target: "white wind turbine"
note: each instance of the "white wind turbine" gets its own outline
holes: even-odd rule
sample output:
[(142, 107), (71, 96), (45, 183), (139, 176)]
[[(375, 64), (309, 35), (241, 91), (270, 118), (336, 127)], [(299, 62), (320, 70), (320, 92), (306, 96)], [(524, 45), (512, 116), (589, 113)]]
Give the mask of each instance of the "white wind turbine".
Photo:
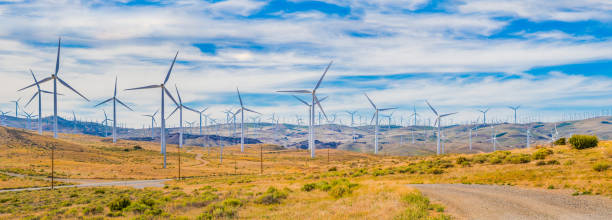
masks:
[(261, 113), (255, 111), (247, 108), (244, 106), (238, 87), (237, 89), (237, 93), (239, 100), (240, 104), (240, 108), (234, 115), (238, 113), (241, 113), (241, 121), (240, 125), (241, 131), (241, 152), (244, 152), (244, 111), (248, 111), (254, 113), (262, 115), (261, 114)]
[(95, 107), (97, 107), (106, 103), (110, 101), (113, 101), (113, 120), (112, 118), (113, 123), (113, 127), (112, 131), (113, 135), (113, 143), (116, 143), (117, 135), (116, 128), (117, 122), (117, 118), (116, 104), (118, 103), (126, 108), (131, 111), (134, 111), (129, 106), (125, 104), (117, 98), (117, 77), (116, 77), (113, 97), (110, 98), (94, 106)]
[(207, 107), (200, 111), (197, 111), (197, 112), (199, 115), (199, 135), (203, 135), (202, 128), (202, 118), (203, 114), (206, 118), (205, 117), (205, 122), (204, 126), (206, 126), (207, 122), (207, 118), (204, 114), (204, 112), (209, 108)]
[(167, 89), (165, 85), (169, 79), (171, 73), (177, 57), (178, 55), (178, 50), (174, 58), (165, 78), (162, 84), (156, 85), (152, 85), (134, 88), (128, 89), (125, 90), (137, 90), (144, 89), (161, 88), (161, 123), (160, 130), (161, 128), (160, 137), (161, 151), (164, 156), (163, 168), (166, 168), (166, 134), (165, 130), (166, 128), (165, 121), (166, 123), (165, 114), (165, 106), (164, 99), (166, 94), (178, 107), (178, 104), (171, 94)]
[(149, 115), (146, 114), (142, 116), (150, 117), (151, 119), (151, 137), (153, 140), (154, 136), (154, 130), (155, 120), (155, 116), (158, 112), (158, 110), (155, 110), (157, 111), (153, 114)]
[(37, 116), (32, 114), (34, 113), (29, 113), (24, 110), (22, 116), (26, 117), (27, 120), (26, 129), (30, 130), (31, 128), (31, 119), (32, 117), (36, 117)]
[(199, 111), (198, 111), (186, 106), (182, 103), (182, 99), (178, 90), (177, 86), (175, 84), (175, 87), (179, 101), (176, 108), (171, 112), (167, 119), (169, 119), (178, 109), (179, 113), (179, 150), (182, 148), (183, 144), (183, 132), (184, 134), (183, 125), (183, 108), (188, 110), (199, 114)]
[[(307, 102), (297, 96), (293, 95), (291, 95), (295, 98), (307, 106), (308, 106), (309, 116), (309, 122), (313, 122), (312, 114), (309, 114), (312, 112), (313, 106)], [(314, 143), (314, 139), (313, 141), (314, 135), (310, 133), (312, 131), (314, 131), (314, 129), (310, 128), (314, 125), (311, 123), (309, 123), (309, 132), (308, 140), (309, 150), (311, 150), (310, 148)], [(324, 101), (327, 97), (325, 97), (319, 100), (320, 102)], [(300, 120), (301, 122), (301, 119), (298, 119), (298, 125)]]
[(104, 118), (105, 118), (102, 122), (102, 123), (104, 127), (104, 137), (105, 137), (109, 136), (107, 134), (108, 122), (113, 120), (111, 119), (109, 119), (104, 109), (103, 108)]
[(444, 153), (444, 149), (441, 149), (441, 145), (440, 144), (441, 138), (440, 134), (441, 130), (441, 120), (444, 116), (445, 117), (458, 113), (457, 112), (445, 114), (440, 115), (431, 105), (426, 99), (425, 101), (432, 111), (435, 114), (436, 118), (434, 125), (435, 127), (437, 123), (437, 155)]
[(30, 72), (34, 80), (35, 85), (37, 86), (37, 90), (25, 106), (26, 108), (38, 95), (38, 130), (39, 134), (42, 134), (42, 100), (42, 93), (53, 94), (52, 92), (44, 90), (41, 89), (39, 83), (36, 78), (32, 70), (30, 70)]
[(61, 45), (61, 39), (60, 37), (58, 41), (57, 60), (56, 58), (55, 72), (49, 77), (43, 79), (38, 82), (23, 88), (17, 91), (22, 91), (33, 86), (35, 86), (41, 84), (50, 80), (53, 80), (53, 85), (54, 113), (53, 126), (54, 132), (54, 138), (57, 138), (58, 129), (57, 114), (57, 82), (58, 80), (61, 84), (80, 96), (87, 101), (89, 101), (87, 98), (77, 91), (64, 81), (58, 76), (59, 72), (60, 51)]
[(388, 111), (386, 110), (398, 109), (394, 107), (392, 108), (385, 108), (379, 109), (368, 96), (365, 92), (364, 94), (374, 109), (375, 111), (371, 120), (370, 124), (372, 124), (372, 120), (376, 120), (375, 128), (374, 153), (377, 154), (379, 149), (378, 144), (379, 123), (379, 112)]
[(19, 105), (18, 105), (20, 100), (22, 99), (20, 98), (14, 101), (10, 101), (14, 103), (15, 103), (15, 108), (16, 112), (15, 113), (15, 118), (18, 118), (18, 113)]
[(413, 129), (411, 129), (412, 131), (412, 144), (415, 144), (415, 136), (414, 132), (417, 126), (417, 116), (419, 116), (419, 115), (416, 111), (416, 105), (413, 105), (413, 115), (412, 113), (411, 117), (413, 116), (414, 117), (413, 124)]
[(521, 106), (519, 105), (517, 106), (508, 106), (508, 108), (512, 109), (514, 112), (514, 124), (517, 124), (517, 111)]
[[(312, 103), (310, 104), (314, 107), (311, 108), (310, 117), (311, 119), (309, 123), (309, 128), (310, 140), (314, 140), (314, 126), (315, 110), (314, 105), (318, 105), (321, 111), (324, 115), (327, 120), (327, 117), (316, 95), (316, 90), (318, 89), (322, 82), (326, 74), (333, 62), (332, 60), (327, 66), (323, 73), (321, 77), (312, 91), (310, 90), (298, 90), (280, 91), (276, 91), (279, 92), (296, 93), (311, 94), (312, 98)], [(309, 144), (309, 149), (311, 149), (311, 158), (315, 158), (315, 151), (316, 147), (314, 141), (310, 141)], [(319, 119), (319, 126), (320, 124), (320, 117)]]
[(355, 136), (354, 121), (354, 115), (358, 112), (356, 111), (347, 111), (345, 112), (351, 116), (351, 122), (350, 126), (352, 131), (352, 142), (355, 142), (356, 138)]
[(491, 109), (489, 108), (484, 109), (486, 110), (477, 110), (483, 114), (483, 124), (486, 125), (486, 116), (487, 112)]

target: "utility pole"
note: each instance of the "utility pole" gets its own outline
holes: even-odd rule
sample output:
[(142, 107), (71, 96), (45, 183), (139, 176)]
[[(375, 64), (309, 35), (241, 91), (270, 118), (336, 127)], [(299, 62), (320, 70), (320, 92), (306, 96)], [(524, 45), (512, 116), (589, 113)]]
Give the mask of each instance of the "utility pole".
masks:
[(51, 188), (53, 191), (54, 187), (54, 156), (55, 144), (51, 144), (51, 170), (52, 168), (51, 173)]

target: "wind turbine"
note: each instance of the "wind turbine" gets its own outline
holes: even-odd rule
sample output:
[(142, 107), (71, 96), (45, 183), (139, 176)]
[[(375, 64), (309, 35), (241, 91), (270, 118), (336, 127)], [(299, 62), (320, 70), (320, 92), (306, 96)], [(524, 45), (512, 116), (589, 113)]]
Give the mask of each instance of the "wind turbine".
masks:
[(21, 99), (21, 98), (18, 99), (10, 102), (16, 103), (15, 104), (15, 110), (16, 110), (15, 114), (15, 118), (18, 118), (18, 104)]
[(2, 111), (0, 111), (0, 113), (2, 117), (3, 120), (7, 119), (6, 118), (6, 116), (9, 112), (10, 114), (10, 111), (6, 112)]
[[(334, 61), (330, 61), (321, 77), (312, 91), (310, 90), (298, 90), (280, 91), (276, 91), (279, 92), (296, 93), (311, 94), (312, 98), (312, 106), (317, 105), (318, 105), (321, 111), (324, 115), (327, 120), (327, 117), (316, 95), (316, 90), (318, 89), (322, 82), (326, 74), (333, 62)], [(315, 158), (315, 151), (316, 147), (314, 141), (309, 142), (309, 143), (311, 151), (311, 158)], [(313, 106), (311, 109), (310, 116), (311, 119), (309, 123), (311, 125), (315, 124), (314, 123), (315, 113), (315, 109)], [(310, 126), (309, 128), (309, 132), (312, 137), (309, 139), (314, 140), (314, 126)], [(320, 118), (319, 120), (319, 126), (320, 124)]]
[(514, 112), (514, 124), (517, 124), (517, 111), (521, 106), (519, 105), (517, 106), (508, 106), (508, 108), (512, 109)]
[(183, 132), (184, 134), (183, 127), (183, 108), (184, 108), (193, 112), (198, 113), (200, 112), (192, 109), (182, 104), (182, 99), (178, 90), (178, 88), (175, 84), (175, 87), (179, 101), (178, 105), (177, 106), (171, 113), (168, 117), (169, 119), (178, 109), (179, 113), (179, 152), (183, 145)]
[(137, 90), (144, 89), (161, 88), (161, 125), (160, 130), (161, 128), (160, 138), (161, 150), (164, 157), (163, 168), (166, 168), (166, 147), (165, 120), (166, 122), (165, 115), (164, 98), (166, 94), (178, 107), (178, 104), (171, 94), (167, 89), (165, 85), (169, 79), (171, 73), (177, 57), (178, 55), (178, 50), (174, 58), (165, 78), (162, 84), (156, 85), (152, 85), (134, 88), (128, 89), (125, 90)]
[(493, 144), (493, 152), (497, 151), (496, 150), (497, 140), (497, 136), (496, 129), (493, 125), (492, 127), (492, 131), (493, 131), (491, 140)]
[(113, 131), (112, 129), (113, 135), (113, 143), (116, 143), (117, 134), (116, 129), (117, 120), (116, 117), (117, 116), (116, 111), (116, 103), (118, 103), (131, 111), (133, 111), (132, 109), (117, 98), (117, 78), (116, 76), (115, 83), (114, 92), (113, 97), (110, 98), (100, 103), (93, 107), (97, 107), (106, 103), (110, 101), (113, 101)]
[(21, 115), (25, 117), (26, 117), (27, 120), (26, 129), (30, 130), (31, 128), (31, 119), (32, 117), (36, 117), (36, 115), (31, 115), (34, 113), (29, 113), (25, 111), (22, 112), (25, 113)]
[(486, 114), (490, 109), (491, 108), (487, 108), (484, 110), (477, 110), (483, 114), (483, 124), (486, 125)]
[(364, 94), (372, 106), (374, 108), (375, 112), (370, 123), (371, 125), (372, 121), (372, 120), (376, 120), (375, 129), (375, 140), (374, 153), (377, 154), (378, 152), (378, 143), (379, 123), (379, 112), (381, 112), (389, 110), (396, 109), (395, 107), (391, 108), (387, 108), (379, 109), (368, 96), (365, 92)]
[(111, 121), (112, 121), (112, 120), (108, 118), (106, 113), (105, 110), (103, 110), (104, 116), (105, 119), (102, 122), (102, 123), (104, 127), (104, 137), (107, 137), (108, 136), (107, 133), (108, 122)]
[(355, 142), (355, 138), (354, 121), (354, 115), (355, 115), (357, 111), (346, 111), (346, 113), (348, 113), (351, 117), (351, 125), (350, 125), (352, 132), (352, 141)]
[(32, 70), (30, 68), (30, 72), (32, 76), (37, 87), (37, 90), (25, 106), (26, 107), (32, 102), (34, 98), (38, 97), (38, 130), (39, 134), (42, 134), (42, 100), (42, 93), (53, 94), (52, 92), (43, 90), (40, 87), (39, 83), (36, 78)]
[(155, 110), (157, 111), (153, 114), (151, 115), (146, 115), (146, 114), (142, 116), (150, 117), (151, 119), (151, 137), (153, 140), (154, 136), (154, 128), (155, 120), (155, 116), (158, 112), (158, 110)]
[(414, 103), (413, 108), (413, 113), (414, 114), (410, 115), (414, 117), (413, 126), (415, 128), (411, 129), (412, 131), (412, 144), (415, 144), (415, 139), (414, 130), (416, 129), (417, 123), (417, 116), (419, 115), (416, 111), (416, 106)]
[[(209, 108), (207, 107), (200, 111), (197, 111), (197, 112), (199, 115), (199, 135), (200, 135), (204, 134), (202, 132), (202, 119), (203, 113)], [(205, 127), (207, 123), (207, 118), (205, 118)]]
[(443, 118), (457, 113), (457, 112), (445, 114), (440, 115), (431, 105), (426, 99), (425, 101), (432, 111), (435, 114), (436, 118), (434, 125), (434, 127), (437, 123), (437, 131), (438, 129), (437, 138), (437, 155), (441, 154), (439, 153), (444, 153), (444, 149), (441, 149), (440, 142), (441, 138), (440, 134), (441, 130), (441, 119)]
[(240, 125), (241, 131), (241, 152), (244, 152), (244, 111), (247, 111), (258, 114), (262, 114), (253, 110), (247, 109), (249, 108), (244, 107), (243, 101), (242, 101), (240, 93), (238, 87), (237, 90), (237, 94), (239, 99), (240, 105), (240, 109), (235, 113), (241, 113), (241, 121)]
[[(309, 112), (309, 131), (308, 141), (309, 149), (311, 148), (314, 143), (314, 139), (313, 141), (314, 135), (310, 132), (314, 132), (314, 130), (312, 127), (314, 126), (312, 122), (314, 121), (313, 116), (314, 115), (310, 114), (312, 112), (313, 106), (307, 102), (297, 96), (293, 95), (291, 95), (295, 98), (307, 106), (308, 106)], [(298, 116), (296, 116), (298, 120), (298, 126), (301, 119), (298, 114)], [(320, 102), (324, 101), (327, 97), (325, 97), (319, 100)]]
[(73, 88), (58, 76), (59, 72), (60, 51), (61, 45), (61, 38), (59, 38), (58, 41), (57, 60), (56, 58), (55, 72), (49, 77), (45, 78), (41, 80), (37, 83), (32, 84), (17, 91), (22, 91), (33, 86), (36, 86), (50, 80), (53, 80), (54, 110), (54, 123), (53, 127), (54, 131), (54, 138), (58, 137), (57, 132), (58, 134), (57, 109), (57, 82), (58, 80), (61, 84), (80, 96), (87, 101), (89, 101), (86, 97)]

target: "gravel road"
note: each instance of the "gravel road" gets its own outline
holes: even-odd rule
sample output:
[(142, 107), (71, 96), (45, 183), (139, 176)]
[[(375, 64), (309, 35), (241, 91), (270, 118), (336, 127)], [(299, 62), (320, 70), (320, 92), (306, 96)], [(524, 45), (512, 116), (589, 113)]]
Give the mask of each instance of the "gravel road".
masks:
[(416, 188), (432, 200), (441, 203), (447, 207), (445, 211), (459, 219), (484, 219), (488, 220), (499, 219), (561, 219), (565, 220), (592, 219), (612, 219), (612, 200), (601, 196), (571, 196), (567, 191), (561, 192), (556, 190), (534, 189), (526, 189), (509, 186), (481, 185), (447, 184), (412, 184), (407, 186)]

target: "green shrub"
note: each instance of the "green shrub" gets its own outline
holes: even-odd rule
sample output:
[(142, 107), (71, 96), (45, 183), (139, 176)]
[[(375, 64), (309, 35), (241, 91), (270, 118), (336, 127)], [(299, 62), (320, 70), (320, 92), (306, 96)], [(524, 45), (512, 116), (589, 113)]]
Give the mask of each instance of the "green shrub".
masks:
[(538, 161), (537, 161), (535, 165), (538, 166), (542, 166), (548, 164), (544, 161), (540, 161), (542, 160)]
[(532, 154), (532, 156), (534, 160), (540, 160), (544, 159), (549, 155), (553, 154), (553, 151), (551, 149), (545, 148), (541, 148)]
[(560, 138), (555, 141), (554, 140), (554, 145), (566, 145), (566, 139), (567, 138), (564, 137)]
[(592, 135), (574, 135), (570, 138), (569, 142), (573, 148), (578, 149), (584, 149), (596, 147), (598, 143), (598, 139), (596, 136)]
[(332, 171), (337, 171), (337, 167), (332, 167), (327, 170), (331, 172)]
[(477, 163), (481, 163), (481, 164), (487, 161), (488, 161), (488, 155), (486, 154), (480, 154), (475, 156), (472, 158), (472, 162), (473, 161)]
[(491, 164), (501, 164), (502, 162), (502, 158), (498, 157), (499, 156), (491, 155), (493, 156), (489, 157), (488, 162)]
[(316, 185), (315, 183), (307, 183), (309, 184), (305, 184), (301, 189), (303, 191), (309, 192), (315, 189)]
[(394, 219), (406, 220), (425, 219), (438, 219), (443, 220), (452, 219), (446, 215), (440, 214), (436, 216), (431, 216), (428, 210), (435, 210), (438, 212), (444, 212), (444, 207), (440, 205), (435, 204), (431, 204), (428, 198), (424, 197), (421, 193), (417, 192), (413, 192), (402, 196), (402, 201), (406, 204), (406, 209), (400, 215), (395, 217)]
[(505, 158), (505, 160), (507, 163), (518, 164), (523, 163), (527, 163), (531, 161), (531, 156), (528, 154), (511, 154)]
[(459, 156), (461, 157), (456, 158), (456, 164), (459, 164), (460, 165), (464, 163), (464, 162), (468, 162), (468, 163), (470, 162), (469, 159), (465, 158), (467, 157)]
[(104, 208), (102, 206), (96, 205), (90, 205), (83, 208), (83, 214), (86, 215), (91, 215), (100, 214), (104, 212)]
[(285, 191), (282, 191), (277, 189), (274, 187), (269, 187), (267, 191), (255, 199), (255, 203), (268, 205), (273, 204), (280, 204), (281, 200), (286, 198), (289, 194)]
[(595, 171), (602, 172), (610, 168), (611, 166), (608, 162), (600, 161), (602, 162), (598, 162), (593, 165), (593, 168)]
[(111, 211), (121, 211), (130, 205), (131, 203), (130, 199), (125, 197), (120, 197), (110, 202), (108, 205)]
[(556, 160), (550, 160), (546, 162), (548, 166), (549, 165), (560, 165), (560, 162)]

